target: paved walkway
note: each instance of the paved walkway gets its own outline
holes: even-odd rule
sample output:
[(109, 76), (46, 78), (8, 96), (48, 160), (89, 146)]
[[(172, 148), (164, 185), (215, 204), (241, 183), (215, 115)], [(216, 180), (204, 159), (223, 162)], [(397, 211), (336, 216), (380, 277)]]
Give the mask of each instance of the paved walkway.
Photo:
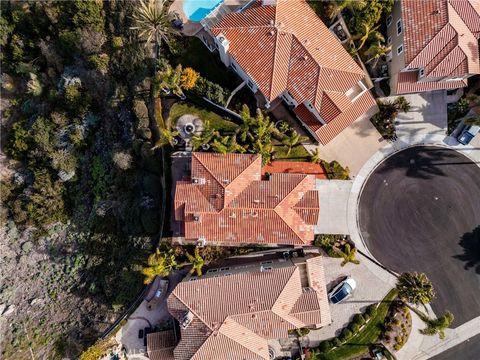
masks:
[[(333, 180), (316, 180), (316, 189), (319, 193), (320, 211), (319, 221), (315, 227), (315, 233), (320, 234), (348, 234), (347, 209), (348, 200), (353, 181)], [(325, 212), (321, 210), (325, 208)]]
[(321, 158), (327, 161), (337, 160), (343, 166), (349, 168), (351, 177), (354, 178), (367, 160), (387, 143), (369, 120), (374, 113), (372, 112), (363, 115), (326, 145), (306, 145), (307, 150), (311, 152), (318, 148)]

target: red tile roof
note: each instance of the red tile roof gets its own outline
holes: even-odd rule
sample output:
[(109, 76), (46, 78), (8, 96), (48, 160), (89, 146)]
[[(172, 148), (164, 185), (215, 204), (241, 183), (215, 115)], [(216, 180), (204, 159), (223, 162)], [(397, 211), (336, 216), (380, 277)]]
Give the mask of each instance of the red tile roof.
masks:
[[(292, 244), (303, 245), (311, 243), (314, 238), (314, 226), (317, 222), (319, 211), (318, 195), (315, 190), (315, 175), (274, 173), (268, 180), (261, 180), (261, 157), (257, 155), (200, 153), (192, 153), (191, 182), (177, 182), (175, 197), (175, 212), (176, 220), (184, 222), (185, 240), (195, 241), (201, 238), (218, 243), (232, 244), (245, 243), (268, 244)], [(198, 183), (193, 183), (194, 179), (198, 179)]]
[(175, 335), (173, 330), (168, 330), (159, 332), (147, 334), (147, 353), (150, 360), (174, 360), (174, 355), (173, 351), (176, 345)]
[(441, 90), (456, 89), (467, 86), (467, 80), (454, 81), (432, 82), (417, 82), (418, 76), (417, 72), (412, 71), (410, 72), (400, 72), (398, 76), (396, 94), (405, 94), (422, 92), (427, 91)]
[[(268, 346), (268, 339), (283, 339), (288, 337), (288, 330), (304, 327), (320, 327), (328, 325), (331, 321), (321, 257), (312, 257), (299, 264), (281, 263), (268, 271), (260, 271), (259, 267), (252, 271), (234, 273), (229, 276), (202, 277), (194, 281), (184, 281), (179, 283), (167, 300), (169, 312), (180, 321), (187, 311), (192, 314), (193, 319), (186, 329), (181, 329), (181, 340), (174, 351), (176, 360), (191, 359), (207, 360), (226, 359), (269, 359)], [(306, 279), (308, 283), (301, 285)]]
[(426, 77), (438, 78), (443, 77), (453, 77), (480, 73), (478, 40), (480, 36), (480, 2), (476, 0), (401, 0), (404, 35), (404, 55), (407, 68), (424, 68)]
[(284, 161), (273, 161), (262, 168), (262, 177), (267, 173), (284, 173), (307, 174), (314, 175), (318, 179), (327, 179), (324, 168), (319, 164), (312, 163), (308, 162)]
[[(344, 94), (366, 76), (362, 70), (304, 0), (277, 0), (277, 5), (264, 6), (259, 0), (241, 12), (228, 14), (216, 25), (209, 29), (214, 36), (222, 34), (229, 42), (228, 52), (257, 85), (267, 100), (272, 101), (287, 90), (299, 105), (308, 100), (328, 124), (324, 125), (314, 117), (306, 118), (298, 115), (316, 133), (323, 144), (327, 142), (358, 118), (355, 111), (348, 111), (357, 105), (358, 101), (351, 102)], [(335, 135), (324, 136), (318, 129), (322, 127), (331, 127), (327, 132)], [(364, 98), (369, 97), (371, 106), (376, 103), (368, 91)], [(343, 112), (348, 112), (349, 116), (341, 117)]]

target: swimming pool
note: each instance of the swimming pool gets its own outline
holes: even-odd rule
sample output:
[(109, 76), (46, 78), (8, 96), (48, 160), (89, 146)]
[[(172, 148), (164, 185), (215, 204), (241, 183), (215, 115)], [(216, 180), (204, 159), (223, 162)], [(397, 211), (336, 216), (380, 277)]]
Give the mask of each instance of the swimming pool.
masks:
[(194, 21), (199, 22), (204, 18), (214, 9), (221, 4), (225, 0), (184, 0), (183, 5), (183, 10), (188, 19)]

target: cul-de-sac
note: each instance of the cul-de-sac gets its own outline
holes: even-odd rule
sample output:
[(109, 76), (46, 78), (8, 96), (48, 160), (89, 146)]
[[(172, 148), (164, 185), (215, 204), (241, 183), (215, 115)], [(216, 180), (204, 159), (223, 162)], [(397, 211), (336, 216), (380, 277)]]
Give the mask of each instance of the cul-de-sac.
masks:
[(480, 0), (2, 0), (0, 10), (0, 359), (16, 360), (480, 360)]

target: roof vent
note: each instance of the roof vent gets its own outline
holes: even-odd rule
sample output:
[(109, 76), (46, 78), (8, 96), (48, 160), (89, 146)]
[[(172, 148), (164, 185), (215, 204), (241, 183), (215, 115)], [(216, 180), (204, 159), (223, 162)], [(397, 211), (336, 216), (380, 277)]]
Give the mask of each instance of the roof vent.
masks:
[(206, 238), (204, 236), (200, 236), (197, 241), (197, 247), (201, 248), (205, 246), (206, 244)]
[(304, 59), (302, 60), (306, 60), (304, 61), (308, 60), (308, 56), (306, 55), (305, 54), (302, 58)]
[(259, 199), (255, 199), (252, 201), (256, 204), (259, 204), (260, 202), (260, 200)]
[(230, 182), (230, 180), (228, 179), (223, 179), (222, 182), (226, 184), (229, 184)]
[(434, 11), (433, 14), (437, 15), (440, 14), (440, 10), (438, 9)]
[(192, 184), (196, 184), (200, 185), (205, 184), (205, 178), (192, 178), (191, 180)]
[(269, 30), (269, 33), (272, 37), (275, 33), (272, 29), (270, 32)]
[(231, 218), (236, 218), (236, 214), (237, 213), (233, 212), (228, 216)]
[(304, 39), (304, 44), (307, 45), (311, 44), (310, 43), (310, 42), (307, 38), (305, 41)]
[(258, 213), (256, 211), (252, 211), (251, 213), (251, 217), (255, 218), (258, 217)]
[(201, 221), (201, 215), (199, 214), (193, 214), (193, 221), (197, 223), (200, 223)]

